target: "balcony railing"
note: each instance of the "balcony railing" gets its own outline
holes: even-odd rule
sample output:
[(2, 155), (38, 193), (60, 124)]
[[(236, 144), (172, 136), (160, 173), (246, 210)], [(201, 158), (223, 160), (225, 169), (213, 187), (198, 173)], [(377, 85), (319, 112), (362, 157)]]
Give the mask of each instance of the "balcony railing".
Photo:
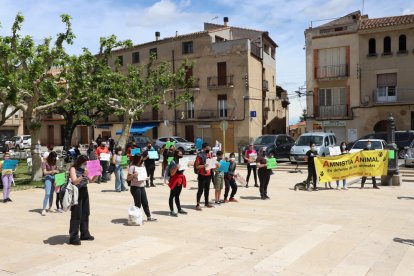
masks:
[(207, 78), (207, 85), (209, 89), (216, 89), (230, 87), (234, 87), (233, 79), (233, 75), (229, 76), (226, 76), (210, 77)]
[(262, 89), (264, 91), (269, 91), (269, 84), (267, 80), (263, 80)]
[(346, 64), (343, 64), (339, 65), (325, 66), (315, 67), (315, 77), (318, 79), (322, 79), (341, 78), (348, 77), (349, 75), (348, 65)]
[(343, 105), (322, 106), (319, 106), (319, 118), (338, 118), (347, 117), (348, 115), (348, 110), (347, 105), (343, 104)]
[(251, 42), (251, 54), (255, 56), (260, 59), (262, 58), (262, 48), (256, 45), (255, 43)]
[(188, 120), (209, 119), (213, 120), (222, 119), (229, 119), (233, 117), (234, 109), (235, 108), (229, 108), (225, 109), (214, 109), (208, 110), (210, 109), (194, 110), (177, 110), (176, 116), (177, 120)]
[(412, 104), (414, 101), (414, 88), (400, 88), (394, 87), (390, 86), (392, 87), (388, 87), (378, 88), (373, 90), (373, 95), (374, 103), (378, 104), (407, 103), (411, 102)]
[(193, 83), (187, 87), (183, 86), (178, 87), (179, 90), (182, 90), (180, 89), (184, 90), (188, 88), (189, 89), (195, 89), (200, 87), (199, 84), (200, 79), (198, 78), (193, 77)]

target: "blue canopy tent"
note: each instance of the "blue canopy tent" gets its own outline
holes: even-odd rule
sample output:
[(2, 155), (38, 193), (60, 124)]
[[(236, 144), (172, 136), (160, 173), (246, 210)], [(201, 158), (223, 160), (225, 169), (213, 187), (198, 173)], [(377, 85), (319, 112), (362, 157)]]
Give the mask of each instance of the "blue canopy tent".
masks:
[[(158, 123), (133, 123), (130, 132), (130, 134), (136, 134), (141, 135), (145, 133), (153, 128), (158, 126)], [(117, 130), (116, 133), (118, 135), (122, 134), (122, 130)]]

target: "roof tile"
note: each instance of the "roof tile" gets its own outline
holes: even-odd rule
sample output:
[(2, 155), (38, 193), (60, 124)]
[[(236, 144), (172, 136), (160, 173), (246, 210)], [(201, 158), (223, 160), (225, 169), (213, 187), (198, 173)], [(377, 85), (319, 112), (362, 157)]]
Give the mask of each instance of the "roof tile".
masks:
[(414, 23), (414, 15), (406, 15), (402, 16), (399, 16), (387, 17), (368, 19), (362, 19), (359, 28), (361, 30), (373, 29), (377, 28), (381, 28), (399, 25), (412, 24)]

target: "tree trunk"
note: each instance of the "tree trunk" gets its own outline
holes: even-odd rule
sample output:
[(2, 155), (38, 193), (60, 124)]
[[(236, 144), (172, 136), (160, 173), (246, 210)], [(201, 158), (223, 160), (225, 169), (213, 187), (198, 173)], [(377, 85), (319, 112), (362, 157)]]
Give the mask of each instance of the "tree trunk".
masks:
[(123, 126), (122, 129), (122, 133), (120, 138), (118, 142), (118, 146), (123, 147), (121, 148), (125, 149), (128, 138), (130, 134), (130, 130), (133, 122), (133, 117), (126, 113), (124, 116)]
[(65, 151), (70, 150), (73, 133), (77, 125), (77, 124), (73, 122), (73, 115), (69, 114), (68, 114), (65, 119), (66, 120), (66, 124), (64, 127), (64, 149)]
[(31, 141), (32, 141), (31, 145), (32, 165), (32, 181), (41, 181), (43, 176), (43, 173), (41, 168), (42, 160), (41, 156), (40, 149), (36, 150), (36, 144), (37, 146), (39, 139), (40, 141), (40, 131), (39, 127), (34, 129), (29, 129), (29, 132), (31, 136)]

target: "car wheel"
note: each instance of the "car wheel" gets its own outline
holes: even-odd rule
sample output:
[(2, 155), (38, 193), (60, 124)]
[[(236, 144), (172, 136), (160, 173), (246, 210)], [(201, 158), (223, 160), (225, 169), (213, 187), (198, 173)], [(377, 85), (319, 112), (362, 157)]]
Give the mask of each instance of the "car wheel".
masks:
[(404, 159), (407, 152), (405, 149), (401, 149), (400, 151), (399, 149), (398, 155), (399, 159)]

